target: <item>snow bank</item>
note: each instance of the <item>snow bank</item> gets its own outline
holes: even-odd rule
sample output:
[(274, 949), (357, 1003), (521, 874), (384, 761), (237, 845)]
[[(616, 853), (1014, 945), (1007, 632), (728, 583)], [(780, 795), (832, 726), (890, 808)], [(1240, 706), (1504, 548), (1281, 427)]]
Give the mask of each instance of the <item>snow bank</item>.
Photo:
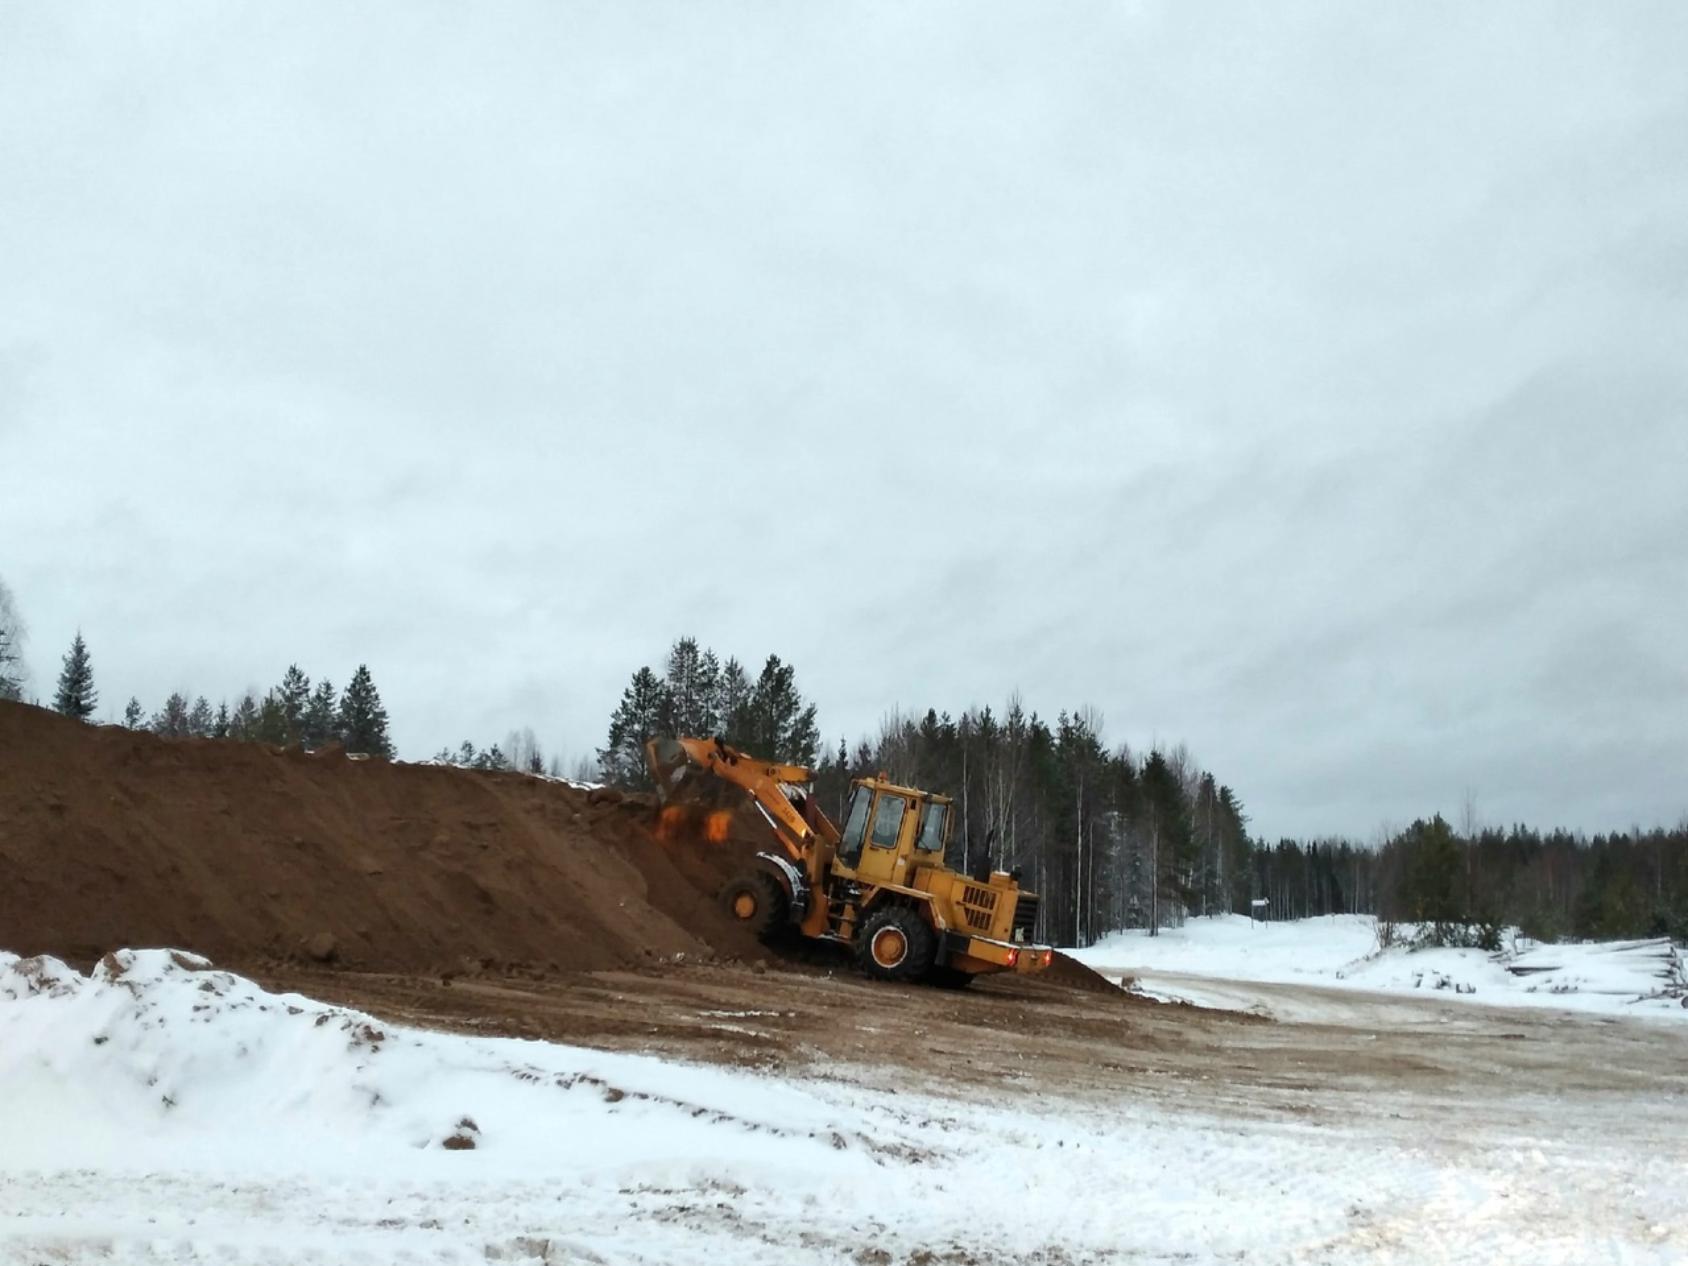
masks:
[[(53, 959), (0, 954), (0, 1083), (8, 1109), (6, 1163), (40, 1167), (115, 1162), (126, 1167), (176, 1166), (353, 1173), (396, 1152), (426, 1153), (448, 1163), (452, 1150), (478, 1150), (478, 1170), (574, 1172), (612, 1179), (686, 1181), (727, 1164), (772, 1173), (866, 1171), (878, 1146), (807, 1097), (769, 1081), (747, 1097), (740, 1079), (720, 1070), (552, 1045), (392, 1029), (360, 1013), (289, 995), (276, 995), (180, 950), (144, 950), (110, 954), (85, 978)], [(649, 1141), (663, 1139), (658, 1162)]]
[[(1321, 1091), (1275, 1089), (1249, 1113), (1190, 1084), (1147, 1076), (1068, 1096), (1052, 1087), (958, 1086), (947, 1096), (917, 1091), (900, 1068), (838, 1066), (798, 1079), (560, 1046), (391, 1028), (357, 1012), (265, 990), (187, 953), (156, 950), (114, 953), (84, 977), (54, 960), (0, 955), (0, 1266), (62, 1261), (210, 1263), (465, 1262), (701, 1262), (741, 1266), (868, 1262), (1097, 1264), (1114, 1261), (1392, 1262), (1396, 1266), (1457, 1260), (1615, 1260), (1662, 1265), (1688, 1253), (1679, 1197), (1687, 1173), (1670, 1113), (1593, 1116), (1561, 1145), (1566, 1104), (1520, 1148), (1517, 1112), (1504, 1111), (1492, 1146), (1443, 1149), (1415, 1121), (1410, 1099), (1368, 1089), (1363, 1113), (1343, 1112), (1314, 1127)], [(1558, 1228), (1540, 1209), (1577, 1208), (1576, 1224)]]
[(1682, 953), (1665, 940), (1549, 945), (1516, 939), (1498, 954), (1474, 949), (1379, 947), (1372, 916), (1332, 916), (1304, 920), (1256, 923), (1241, 915), (1194, 919), (1151, 938), (1143, 931), (1118, 932), (1085, 949), (1067, 952), (1109, 977), (1135, 976), (1146, 993), (1209, 1005), (1238, 1006), (1235, 994), (1192, 987), (1184, 977), (1210, 978), (1216, 981), (1314, 985), (1387, 993), (1431, 994), (1492, 1005), (1549, 1007), (1605, 1014), (1658, 1016), (1688, 1021)]

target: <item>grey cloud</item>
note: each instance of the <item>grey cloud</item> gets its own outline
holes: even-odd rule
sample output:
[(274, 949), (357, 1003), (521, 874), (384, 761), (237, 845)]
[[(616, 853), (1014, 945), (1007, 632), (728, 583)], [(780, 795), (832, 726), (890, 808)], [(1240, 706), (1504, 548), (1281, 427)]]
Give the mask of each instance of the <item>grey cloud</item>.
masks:
[(872, 729), (889, 707), (1097, 704), (1117, 741), (1187, 740), (1269, 831), (1353, 831), (1456, 805), (1467, 786), (1494, 815), (1591, 827), (1688, 811), (1680, 630), (1688, 625), (1688, 378), (1678, 332), (1688, 326), (1687, 12), (1677, 7), (1013, 5), (721, 5), (450, 8), (208, 5), (116, 13), (14, 5), (0, 17), (1, 240), (28, 244), (0, 257), (0, 568), (30, 620), (37, 683), (80, 623), (110, 704), (186, 685), (216, 696), (276, 678), (291, 659), (339, 681), (368, 659), (410, 754), (528, 724), (571, 756), (591, 750), (628, 672), (684, 631), (750, 660), (774, 650), (794, 662), (830, 737)]

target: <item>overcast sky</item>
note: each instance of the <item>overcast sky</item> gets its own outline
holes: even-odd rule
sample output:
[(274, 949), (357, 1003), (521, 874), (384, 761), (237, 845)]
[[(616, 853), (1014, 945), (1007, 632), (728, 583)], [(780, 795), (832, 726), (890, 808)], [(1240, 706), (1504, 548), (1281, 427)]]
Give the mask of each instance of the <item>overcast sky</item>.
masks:
[(290, 661), (338, 683), (369, 662), (407, 757), (527, 725), (568, 758), (590, 753), (630, 672), (686, 632), (755, 666), (772, 650), (793, 662), (831, 742), (875, 728), (887, 709), (996, 704), (1017, 688), (1030, 709), (1097, 706), (1113, 743), (1187, 743), (1267, 833), (1372, 833), (1476, 796), (1479, 818), (1601, 829), (1679, 820), (1688, 792), (1688, 4), (638, 4), (601, 4), (0, 6), (0, 569), (30, 626), (32, 686), (46, 695), (76, 628), (88, 637), (106, 713), (180, 689), (216, 698), (275, 682)]

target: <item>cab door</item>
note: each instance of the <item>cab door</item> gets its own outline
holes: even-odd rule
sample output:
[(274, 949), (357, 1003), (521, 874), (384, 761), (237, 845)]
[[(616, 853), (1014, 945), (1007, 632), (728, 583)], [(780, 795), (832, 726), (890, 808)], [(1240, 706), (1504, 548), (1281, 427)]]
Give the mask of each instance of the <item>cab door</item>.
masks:
[(897, 882), (894, 874), (902, 838), (911, 807), (906, 797), (890, 791), (878, 790), (875, 794), (874, 802), (865, 820), (865, 839), (856, 868), (856, 876), (859, 881), (883, 884)]

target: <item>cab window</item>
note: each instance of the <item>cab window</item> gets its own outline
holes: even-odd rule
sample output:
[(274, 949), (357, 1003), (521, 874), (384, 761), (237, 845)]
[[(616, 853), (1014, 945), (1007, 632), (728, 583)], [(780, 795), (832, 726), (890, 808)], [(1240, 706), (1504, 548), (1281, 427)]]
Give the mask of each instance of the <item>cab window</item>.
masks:
[(917, 846), (920, 850), (934, 852), (942, 850), (944, 846), (945, 826), (949, 809), (948, 805), (933, 802), (929, 802), (925, 807)]
[(858, 787), (853, 790), (838, 850), (839, 855), (851, 863), (860, 855), (865, 837), (872, 794), (867, 788)]
[(870, 842), (876, 847), (892, 848), (896, 846), (907, 802), (900, 796), (881, 792), (878, 799)]

